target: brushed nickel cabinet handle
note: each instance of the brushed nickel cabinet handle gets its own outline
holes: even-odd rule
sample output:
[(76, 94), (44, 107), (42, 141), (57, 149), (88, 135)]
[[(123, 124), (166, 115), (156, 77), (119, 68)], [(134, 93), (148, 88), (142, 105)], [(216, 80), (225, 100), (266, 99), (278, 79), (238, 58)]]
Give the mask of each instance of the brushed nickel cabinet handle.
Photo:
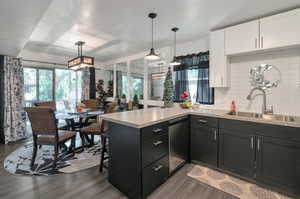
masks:
[(164, 141), (155, 141), (157, 142), (153, 142), (154, 147), (155, 146), (158, 146), (164, 143), (162, 142)]
[(157, 134), (158, 133), (162, 132), (163, 130), (161, 128), (157, 128), (157, 129), (152, 130), (152, 132)]
[(198, 122), (205, 124), (207, 123), (207, 120), (199, 119)]
[(164, 167), (161, 165), (156, 165), (158, 166), (154, 166), (153, 169), (153, 170), (157, 172), (158, 171), (162, 169)]
[(217, 130), (215, 128), (214, 133), (214, 140), (217, 140)]
[(252, 135), (251, 140), (251, 148), (254, 149), (254, 139)]
[(260, 138), (258, 138), (257, 143), (257, 150), (260, 151)]
[(263, 37), (262, 35), (261, 40), (261, 48), (264, 48), (264, 44), (263, 41), (264, 43)]

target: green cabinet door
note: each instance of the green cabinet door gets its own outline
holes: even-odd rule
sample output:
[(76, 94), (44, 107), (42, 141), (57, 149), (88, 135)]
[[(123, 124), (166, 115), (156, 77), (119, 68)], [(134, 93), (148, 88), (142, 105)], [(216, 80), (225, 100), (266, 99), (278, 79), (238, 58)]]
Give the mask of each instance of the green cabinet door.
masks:
[(246, 132), (240, 131), (240, 132), (222, 129), (220, 129), (219, 154), (220, 154), (219, 163), (220, 168), (225, 169), (243, 176), (248, 177), (254, 177), (255, 159), (255, 136)]
[(298, 142), (288, 141), (269, 137), (257, 136), (257, 179), (267, 184), (275, 185), (295, 193), (300, 194), (300, 143)]
[(218, 160), (218, 131), (216, 128), (208, 126), (194, 125), (191, 129), (191, 160), (197, 161), (209, 164), (215, 166), (217, 166)]

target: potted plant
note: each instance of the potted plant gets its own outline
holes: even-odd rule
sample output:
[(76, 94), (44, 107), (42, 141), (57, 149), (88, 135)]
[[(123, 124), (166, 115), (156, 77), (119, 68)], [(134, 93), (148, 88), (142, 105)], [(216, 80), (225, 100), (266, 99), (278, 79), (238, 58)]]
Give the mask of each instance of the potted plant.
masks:
[(133, 109), (139, 109), (139, 100), (137, 95), (135, 93), (133, 100)]
[(99, 79), (96, 86), (96, 90), (98, 94), (98, 99), (100, 107), (103, 108), (105, 107), (105, 103), (107, 98), (107, 94), (104, 89), (103, 87), (104, 85), (104, 81), (100, 79), (100, 81)]

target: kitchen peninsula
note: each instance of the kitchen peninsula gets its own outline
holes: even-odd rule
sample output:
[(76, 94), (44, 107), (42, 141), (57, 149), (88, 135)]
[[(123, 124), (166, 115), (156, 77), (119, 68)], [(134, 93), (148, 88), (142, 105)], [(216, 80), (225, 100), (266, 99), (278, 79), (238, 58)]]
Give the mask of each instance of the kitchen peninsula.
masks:
[(130, 198), (145, 198), (164, 182), (186, 162), (199, 163), (246, 179), (261, 185), (271, 187), (276, 190), (297, 194), (300, 194), (300, 155), (300, 121), (298, 117), (278, 115), (273, 115), (267, 118), (260, 114), (242, 112), (235, 115), (229, 115), (226, 111), (202, 109), (197, 110), (176, 108), (152, 108), (140, 110), (102, 115), (101, 118), (109, 122), (110, 129), (109, 136), (109, 182)]

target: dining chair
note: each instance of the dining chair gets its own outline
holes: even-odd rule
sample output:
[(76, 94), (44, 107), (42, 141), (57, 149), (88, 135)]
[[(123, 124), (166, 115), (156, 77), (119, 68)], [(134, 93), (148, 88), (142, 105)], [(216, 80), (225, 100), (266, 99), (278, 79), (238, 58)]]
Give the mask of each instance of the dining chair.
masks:
[[(100, 136), (101, 140), (101, 143), (102, 147), (98, 150), (101, 150), (101, 157), (99, 171), (102, 172), (103, 170), (104, 160), (108, 159), (108, 156), (105, 156), (108, 150), (107, 149), (108, 136), (107, 135), (109, 131), (109, 129), (107, 121), (103, 120), (98, 121), (100, 122), (94, 123), (81, 129), (80, 130), (80, 136), (82, 140), (82, 145), (85, 146), (85, 136), (91, 135), (92, 136), (96, 135)], [(108, 108), (105, 112), (104, 114), (112, 113), (115, 112), (115, 109), (118, 104), (117, 102), (114, 102), (110, 104)]]
[[(36, 102), (33, 104), (37, 107), (51, 108), (52, 109), (55, 111), (57, 111), (56, 104), (56, 102), (54, 101), (43, 101), (41, 102)], [(60, 123), (57, 119), (56, 123), (57, 122), (58, 129), (61, 130), (69, 130), (69, 125), (64, 123)]]
[(52, 108), (55, 112), (56, 110), (56, 102), (54, 101), (43, 101), (39, 102), (36, 102), (33, 104), (37, 107), (45, 107)]
[(55, 169), (57, 163), (60, 145), (65, 144), (69, 140), (71, 140), (71, 149), (74, 154), (75, 148), (76, 131), (70, 131), (58, 130), (55, 115), (54, 109), (47, 107), (31, 107), (29, 108), (24, 108), (27, 113), (31, 124), (33, 139), (33, 150), (31, 162), (30, 167), (33, 168), (36, 157), (38, 146), (45, 145), (49, 145), (54, 146), (54, 152), (53, 169)]

